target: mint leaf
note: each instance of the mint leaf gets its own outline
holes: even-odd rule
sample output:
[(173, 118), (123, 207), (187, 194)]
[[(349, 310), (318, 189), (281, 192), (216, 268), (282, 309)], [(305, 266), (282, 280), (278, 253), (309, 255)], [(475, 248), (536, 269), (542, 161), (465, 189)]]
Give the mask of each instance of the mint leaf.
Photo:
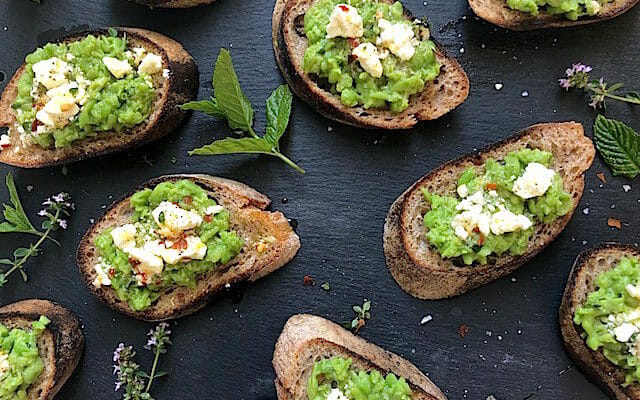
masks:
[(275, 147), (278, 147), (278, 143), (281, 137), (284, 133), (288, 125), (291, 111), (292, 95), (287, 85), (281, 85), (272, 92), (266, 103), (266, 108), (267, 124), (264, 139)]
[(594, 127), (594, 139), (596, 147), (606, 162), (610, 167), (614, 175), (622, 175), (629, 178), (633, 178), (640, 174), (640, 136), (631, 128), (619, 121), (606, 118), (598, 114)]
[(245, 131), (249, 131), (253, 124), (254, 111), (249, 101), (242, 91), (239, 81), (233, 66), (230, 53), (225, 49), (221, 49), (215, 67), (213, 77), (213, 81), (215, 96), (220, 107), (225, 112), (229, 125), (233, 129), (240, 129)]
[(272, 146), (264, 140), (260, 138), (259, 139), (246, 137), (244, 138), (228, 138), (215, 141), (210, 144), (193, 150), (189, 152), (189, 155), (217, 155), (221, 154), (252, 153), (269, 154), (274, 155), (271, 151)]
[(223, 119), (226, 118), (226, 114), (224, 110), (220, 107), (216, 99), (212, 97), (210, 100), (206, 100), (194, 101), (186, 103), (180, 106), (182, 110), (188, 110), (199, 111), (212, 116)]
[(6, 185), (8, 189), (11, 202), (13, 206), (3, 204), (4, 209), (3, 214), (6, 221), (0, 223), (0, 233), (4, 233), (17, 232), (41, 235), (41, 233), (35, 229), (26, 214), (21, 204), (11, 172), (6, 175)]
[(640, 102), (640, 93), (634, 91), (630, 91), (626, 93), (626, 98), (633, 101), (637, 101)]

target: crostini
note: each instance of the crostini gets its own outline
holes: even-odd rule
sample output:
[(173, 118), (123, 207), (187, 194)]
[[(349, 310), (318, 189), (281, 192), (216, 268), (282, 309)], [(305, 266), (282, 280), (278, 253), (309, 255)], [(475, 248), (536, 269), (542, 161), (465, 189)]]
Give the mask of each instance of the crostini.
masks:
[(343, 123), (366, 128), (399, 129), (412, 128), (418, 121), (437, 119), (464, 102), (469, 92), (469, 80), (460, 65), (433, 42), (428, 27), (421, 21), (416, 19), (398, 2), (391, 0), (357, 0), (346, 3), (339, 0), (277, 0), (272, 18), (273, 42), (276, 59), (284, 76), (294, 93), (326, 117)]
[(564, 1), (566, 7), (558, 6), (551, 6), (549, 1), (545, 2), (524, 0), (469, 0), (469, 4), (477, 16), (493, 24), (509, 29), (519, 31), (566, 27), (589, 24), (614, 18), (626, 12), (637, 4), (639, 0), (596, 0)]
[(84, 349), (84, 337), (77, 319), (71, 312), (61, 306), (46, 300), (31, 299), (9, 304), (0, 308), (0, 393), (4, 398), (15, 399), (52, 400), (76, 368)]
[(405, 400), (446, 400), (445, 396), (435, 384), (431, 381), (415, 366), (406, 360), (375, 345), (355, 335), (336, 324), (320, 317), (302, 314), (293, 316), (287, 321), (276, 344), (273, 359), (273, 365), (276, 375), (275, 382), (278, 400), (322, 400), (326, 399), (345, 400), (363, 398), (363, 393), (368, 393), (370, 398), (379, 398)]
[(55, 43), (49, 43), (28, 55), (5, 89), (0, 100), (0, 126), (9, 127), (9, 132), (0, 138), (0, 162), (26, 168), (36, 168), (67, 163), (104, 154), (131, 149), (165, 136), (179, 124), (186, 114), (177, 105), (195, 99), (199, 84), (198, 69), (193, 59), (179, 43), (163, 35), (143, 29), (127, 28), (101, 30), (74, 34)]
[(582, 252), (577, 258), (571, 271), (561, 304), (559, 317), (564, 345), (577, 366), (595, 383), (602, 387), (613, 400), (640, 399), (640, 364), (638, 349), (640, 344), (640, 251), (637, 246), (609, 243)]
[(171, 175), (151, 180), (113, 204), (99, 220), (90, 228), (81, 241), (77, 253), (77, 262), (85, 283), (93, 294), (114, 309), (139, 319), (150, 321), (168, 320), (192, 313), (202, 308), (216, 295), (233, 286), (246, 281), (254, 281), (280, 268), (294, 257), (300, 246), (300, 241), (285, 216), (279, 212), (264, 211), (271, 202), (266, 196), (243, 184), (231, 180), (203, 175)]
[(568, 122), (535, 125), (482, 151), (448, 162), (424, 176), (397, 198), (389, 210), (384, 229), (384, 252), (388, 268), (397, 283), (409, 294), (422, 299), (439, 299), (458, 295), (510, 273), (540, 252), (565, 228), (579, 203), (584, 189), (584, 173), (593, 162), (595, 151), (593, 144), (585, 135), (581, 123)]

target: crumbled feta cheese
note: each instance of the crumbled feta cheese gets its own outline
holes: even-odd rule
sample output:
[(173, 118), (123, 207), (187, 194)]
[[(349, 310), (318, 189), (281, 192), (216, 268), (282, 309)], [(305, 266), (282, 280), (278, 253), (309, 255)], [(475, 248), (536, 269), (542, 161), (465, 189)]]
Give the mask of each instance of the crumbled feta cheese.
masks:
[(49, 127), (54, 127), (61, 128), (67, 125), (80, 110), (73, 97), (65, 96), (60, 96), (52, 97), (45, 105), (43, 109), (39, 110), (36, 114), (37, 121), (38, 120)]
[(8, 356), (8, 354), (2, 351), (0, 351), (0, 379), (2, 379), (5, 374), (10, 370), (10, 366)]
[(617, 341), (622, 342), (628, 342), (632, 335), (638, 332), (639, 328), (634, 325), (626, 322), (614, 328), (613, 331)]
[(163, 78), (168, 79), (170, 76), (170, 70), (165, 68), (164, 70), (163, 68), (162, 74)]
[(144, 73), (150, 75), (154, 74), (162, 70), (162, 58), (155, 54), (149, 52), (142, 60), (138, 68), (138, 73)]
[(626, 285), (626, 290), (631, 297), (638, 299), (640, 299), (640, 285), (636, 285), (636, 286), (629, 284)]
[(378, 26), (380, 29), (380, 35), (376, 42), (378, 45), (388, 49), (402, 60), (406, 61), (411, 59), (415, 53), (415, 49), (412, 43), (415, 35), (411, 26), (404, 23), (396, 23), (394, 24), (382, 18), (378, 20)]
[(551, 185), (556, 172), (539, 163), (533, 162), (528, 164), (522, 176), (516, 180), (513, 186), (513, 192), (520, 197), (524, 199), (527, 199), (544, 195)]
[(465, 211), (455, 216), (452, 220), (451, 225), (456, 235), (461, 239), (466, 240), (474, 229), (478, 229), (484, 236), (489, 234), (490, 217), (488, 213), (478, 212), (475, 210), (471, 211)]
[(144, 249), (161, 258), (168, 264), (175, 265), (179, 263), (187, 262), (193, 259), (198, 260), (203, 260), (206, 254), (207, 247), (199, 237), (191, 235), (174, 242), (158, 240), (146, 243)]
[(468, 195), (468, 188), (466, 184), (464, 184), (459, 186), (458, 185), (457, 191), (458, 195), (462, 198), (466, 198)]
[(126, 250), (130, 257), (138, 261), (138, 263), (135, 267), (136, 272), (142, 274), (148, 278), (154, 275), (159, 274), (162, 272), (164, 264), (162, 258), (153, 254), (147, 250), (135, 247), (131, 247)]
[(332, 388), (329, 394), (328, 395), (327, 400), (349, 400), (339, 388)]
[(525, 215), (517, 214), (505, 209), (502, 209), (491, 216), (490, 227), (492, 234), (499, 235), (510, 232), (514, 232), (520, 230), (525, 230), (531, 227), (533, 224)]
[(363, 36), (364, 31), (362, 18), (358, 13), (357, 9), (346, 4), (338, 4), (333, 10), (326, 28), (327, 38), (343, 37), (348, 38), (357, 38)]
[(32, 67), (34, 74), (34, 84), (43, 84), (48, 90), (69, 82), (66, 76), (71, 70), (70, 66), (64, 61), (56, 57), (52, 57), (52, 58), (35, 63)]
[(6, 149), (6, 148), (11, 146), (11, 140), (9, 135), (7, 134), (2, 134), (0, 137), (0, 150), (2, 149)]
[(173, 203), (165, 201), (161, 203), (152, 211), (152, 215), (156, 223), (160, 228), (159, 233), (162, 237), (171, 238), (179, 237), (184, 231), (198, 227), (202, 224), (202, 218), (197, 214), (193, 212), (185, 210)]
[(376, 46), (370, 43), (362, 43), (354, 49), (352, 54), (356, 57), (363, 69), (373, 77), (377, 78), (382, 77), (383, 69)]
[(66, 60), (68, 61), (72, 61), (75, 57), (72, 53), (67, 53), (66, 56)]
[(142, 61), (146, 52), (145, 48), (139, 47), (135, 47), (131, 50), (133, 51), (134, 59), (134, 63), (137, 67)]
[(116, 247), (123, 250), (136, 246), (135, 238), (137, 233), (136, 227), (132, 224), (127, 224), (120, 227), (114, 228), (110, 233)]
[(216, 205), (214, 206), (210, 206), (205, 210), (205, 214), (208, 215), (215, 215), (223, 211), (224, 209), (224, 207), (220, 205)]
[(94, 268), (96, 272), (96, 277), (93, 282), (94, 287), (108, 286), (112, 283), (108, 272), (112, 267), (104, 262), (101, 258), (98, 264), (95, 265)]
[(102, 61), (109, 71), (115, 78), (120, 79), (133, 71), (132, 67), (127, 60), (120, 60), (116, 58), (112, 57), (103, 57)]

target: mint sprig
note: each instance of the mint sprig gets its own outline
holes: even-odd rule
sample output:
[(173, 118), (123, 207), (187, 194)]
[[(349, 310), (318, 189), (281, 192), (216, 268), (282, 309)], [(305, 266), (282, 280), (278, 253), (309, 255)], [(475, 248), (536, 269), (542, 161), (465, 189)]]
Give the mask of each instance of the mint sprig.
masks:
[(614, 175), (621, 175), (630, 178), (635, 178), (640, 172), (640, 135), (631, 128), (623, 123), (613, 119), (608, 119), (599, 114), (595, 121), (594, 130), (594, 140), (596, 147), (606, 162), (612, 170)]
[(292, 95), (287, 85), (282, 85), (275, 89), (266, 102), (266, 111), (267, 123), (265, 135), (260, 137), (253, 129), (254, 117), (254, 110), (249, 100), (242, 90), (236, 73), (234, 69), (230, 53), (225, 49), (221, 49), (215, 65), (213, 76), (214, 95), (211, 99), (190, 102), (182, 105), (182, 109), (202, 112), (217, 118), (226, 119), (230, 128), (249, 135), (241, 138), (228, 138), (217, 140), (212, 143), (190, 151), (188, 155), (253, 154), (264, 154), (276, 157), (303, 174), (304, 170), (280, 152), (279, 142), (288, 125), (291, 111)]

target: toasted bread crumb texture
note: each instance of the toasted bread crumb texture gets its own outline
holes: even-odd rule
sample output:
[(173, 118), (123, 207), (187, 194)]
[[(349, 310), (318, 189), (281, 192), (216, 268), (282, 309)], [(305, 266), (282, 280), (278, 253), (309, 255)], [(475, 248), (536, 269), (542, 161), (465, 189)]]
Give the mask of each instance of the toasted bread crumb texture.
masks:
[[(78, 265), (85, 282), (92, 293), (113, 308), (139, 319), (154, 321), (171, 319), (194, 312), (205, 306), (209, 301), (229, 287), (247, 281), (254, 281), (280, 268), (294, 257), (301, 243), (283, 213), (264, 211), (271, 202), (268, 198), (243, 184), (225, 179), (201, 175), (176, 175), (158, 178), (146, 183), (112, 205), (106, 212), (85, 235), (79, 246), (77, 254)], [(240, 254), (226, 264), (200, 277), (195, 288), (173, 286), (166, 289), (161, 295), (158, 301), (143, 311), (135, 312), (126, 303), (119, 300), (112, 288), (106, 286), (96, 287), (92, 284), (97, 275), (94, 267), (98, 262), (98, 254), (93, 244), (95, 237), (108, 228), (125, 224), (129, 221), (131, 211), (128, 200), (132, 194), (144, 188), (152, 188), (164, 181), (176, 181), (182, 179), (190, 179), (208, 191), (210, 196), (231, 213), (230, 228), (246, 241)], [(265, 243), (264, 239), (274, 237), (275, 241), (264, 248), (260, 243)]]
[[(366, 110), (361, 107), (348, 107), (341, 103), (340, 97), (332, 94), (323, 89), (302, 70), (302, 61), (308, 44), (303, 26), (305, 12), (313, 5), (314, 0), (276, 0), (273, 17), (273, 41), (276, 59), (285, 78), (296, 95), (314, 107), (325, 117), (344, 123), (365, 128), (400, 129), (409, 129), (420, 120), (434, 120), (447, 113), (464, 102), (469, 92), (469, 81), (464, 71), (454, 59), (447, 56), (440, 48), (436, 48), (437, 59), (441, 66), (440, 74), (437, 79), (428, 83), (423, 91), (411, 97), (408, 108), (402, 113), (391, 113), (385, 110), (375, 109)], [(405, 16), (410, 22), (414, 19), (405, 8)], [(381, 0), (392, 4), (394, 0)]]
[(594, 351), (588, 348), (581, 336), (584, 331), (573, 323), (573, 316), (577, 308), (585, 303), (588, 294), (595, 290), (595, 281), (598, 275), (617, 266), (622, 257), (640, 257), (640, 250), (635, 246), (611, 243), (581, 252), (576, 260), (569, 277), (560, 308), (559, 318), (564, 345), (577, 366), (595, 383), (602, 387), (611, 397), (619, 400), (640, 399), (640, 385), (636, 384), (623, 388), (624, 372), (605, 358), (601, 351)]
[(376, 370), (384, 374), (391, 372), (400, 377), (404, 377), (411, 387), (413, 394), (412, 399), (445, 400), (445, 396), (430, 380), (411, 363), (370, 343), (339, 326), (322, 318), (309, 315), (295, 315), (288, 320), (276, 344), (273, 360), (273, 364), (276, 375), (276, 386), (279, 399), (306, 399), (306, 388), (315, 361), (336, 356), (352, 358), (354, 368), (367, 371)]
[[(178, 105), (196, 98), (199, 82), (199, 76), (196, 64), (191, 57), (179, 43), (163, 35), (143, 29), (129, 28), (118, 28), (118, 32), (126, 35), (132, 47), (140, 46), (162, 57), (162, 67), (170, 70), (169, 79), (159, 79), (151, 113), (145, 122), (131, 129), (126, 129), (121, 132), (102, 132), (95, 138), (88, 138), (76, 141), (73, 145), (58, 149), (41, 147), (35, 144), (23, 145), (15, 131), (11, 136), (11, 148), (0, 153), (0, 162), (26, 168), (36, 168), (62, 164), (140, 146), (163, 137), (176, 128), (186, 114)], [(24, 64), (18, 69), (5, 89), (0, 100), (0, 126), (13, 127), (17, 116), (11, 106), (17, 95), (17, 83), (25, 68)], [(80, 40), (89, 34), (100, 35), (108, 34), (106, 30), (101, 30), (76, 34), (60, 40), (67, 43)], [(12, 150), (20, 148), (18, 152)]]
[(617, 0), (604, 4), (598, 14), (592, 17), (584, 17), (574, 21), (568, 20), (562, 15), (555, 15), (543, 12), (536, 16), (509, 8), (506, 3), (506, 0), (468, 0), (471, 7), (476, 14), (481, 18), (489, 22), (499, 26), (514, 30), (530, 30), (550, 28), (556, 28), (588, 24), (613, 18), (618, 16), (629, 10), (640, 1), (640, 0)]
[[(583, 173), (590, 167), (595, 155), (595, 150), (590, 140), (584, 136), (581, 124), (570, 122), (535, 125), (479, 153), (466, 156), (443, 165), (423, 177), (398, 198), (391, 207), (385, 224), (384, 239), (385, 255), (390, 272), (403, 289), (414, 296), (426, 299), (444, 298), (454, 296), (508, 274), (539, 252), (562, 231), (570, 219), (578, 204), (584, 189)], [(525, 147), (536, 148), (551, 152), (554, 160), (551, 167), (563, 177), (565, 191), (572, 195), (573, 207), (569, 213), (550, 224), (538, 224), (524, 255), (490, 258), (487, 264), (471, 268), (457, 265), (451, 260), (442, 259), (426, 240), (423, 216), (429, 209), (428, 203), (424, 201), (421, 189), (443, 195), (451, 195), (455, 193), (458, 177), (466, 168), (473, 167), (482, 172), (482, 166), (488, 158), (501, 159), (505, 154)]]
[(73, 314), (61, 306), (46, 300), (24, 300), (4, 306), (0, 308), (0, 322), (9, 328), (31, 329), (31, 323), (43, 315), (52, 321), (38, 338), (38, 349), (45, 366), (43, 371), (36, 382), (29, 387), (27, 394), (29, 400), (51, 400), (70, 376), (76, 367), (84, 349), (84, 338), (79, 323)]

